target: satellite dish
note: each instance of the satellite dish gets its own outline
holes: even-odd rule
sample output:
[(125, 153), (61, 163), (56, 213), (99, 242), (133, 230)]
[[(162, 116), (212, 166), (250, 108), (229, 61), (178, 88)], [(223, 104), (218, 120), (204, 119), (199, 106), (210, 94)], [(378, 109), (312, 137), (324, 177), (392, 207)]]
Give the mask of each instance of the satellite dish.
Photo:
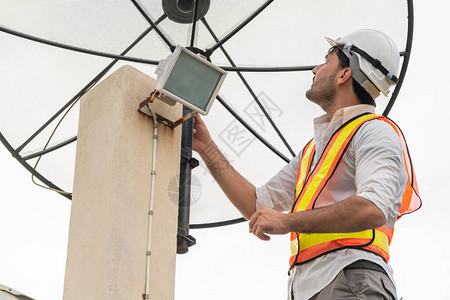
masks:
[[(154, 77), (155, 66), (170, 54), (178, 43), (206, 57), (226, 71), (228, 75), (217, 98), (217, 103), (205, 119), (216, 142), (234, 166), (256, 185), (262, 184), (295, 155), (312, 135), (311, 119), (322, 112), (306, 100), (303, 93), (311, 85), (312, 76), (309, 70), (322, 61), (328, 47), (324, 37), (339, 37), (360, 28), (371, 28), (380, 30), (392, 37), (401, 50), (402, 60), (399, 81), (390, 98), (378, 100), (377, 112), (388, 114), (397, 98), (406, 74), (412, 46), (413, 22), (413, 1), (367, 0), (306, 2), (290, 0), (280, 1), (267, 0), (239, 1), (180, 0), (144, 1), (127, 1), (9, 1), (0, 5), (0, 42), (2, 49), (0, 79), (2, 86), (0, 92), (3, 108), (0, 112), (0, 140), (12, 155), (42, 184), (57, 191), (65, 198), (71, 199), (78, 115), (77, 111), (80, 98), (100, 81), (124, 64), (130, 64)], [(200, 162), (200, 167), (193, 171), (191, 198), (191, 228), (203, 228), (231, 224), (242, 220), (217, 186), (204, 165)], [(169, 184), (168, 193), (174, 188)]]

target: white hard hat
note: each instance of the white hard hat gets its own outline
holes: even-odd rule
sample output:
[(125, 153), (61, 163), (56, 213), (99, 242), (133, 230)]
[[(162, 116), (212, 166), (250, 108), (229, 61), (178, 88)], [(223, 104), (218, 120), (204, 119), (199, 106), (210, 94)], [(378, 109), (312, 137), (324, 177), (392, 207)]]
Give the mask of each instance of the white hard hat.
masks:
[(380, 92), (387, 96), (389, 92), (390, 87), (396, 84), (398, 80), (398, 72), (400, 60), (400, 56), (399, 51), (392, 39), (385, 34), (379, 31), (370, 29), (366, 29), (356, 31), (344, 37), (334, 40), (326, 38), (332, 47), (336, 46), (349, 58), (352, 71), (352, 76), (370, 95), (374, 99), (380, 95)]

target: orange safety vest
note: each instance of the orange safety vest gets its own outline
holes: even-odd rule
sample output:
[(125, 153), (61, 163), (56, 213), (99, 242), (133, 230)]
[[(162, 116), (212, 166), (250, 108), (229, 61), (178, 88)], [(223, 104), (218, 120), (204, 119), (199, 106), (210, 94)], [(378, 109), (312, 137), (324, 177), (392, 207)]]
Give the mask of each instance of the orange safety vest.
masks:
[[(365, 122), (377, 119), (384, 121), (391, 125), (400, 138), (402, 143), (403, 153), (408, 179), (407, 185), (402, 198), (402, 204), (399, 212), (401, 216), (419, 209), (421, 205), (421, 200), (419, 195), (414, 171), (404, 136), (398, 126), (391, 120), (384, 116), (373, 114), (363, 114), (346, 122), (334, 133), (314, 169), (310, 171), (315, 152), (315, 143), (314, 138), (304, 147), (298, 170), (295, 193), (295, 201), (291, 213), (314, 209), (316, 201), (324, 187), (332, 176), (355, 133)], [(344, 248), (358, 248), (378, 254), (388, 263), (389, 257), (389, 247), (394, 230), (382, 225), (382, 227), (353, 233), (318, 233), (308, 234), (291, 232), (291, 256), (289, 262), (292, 269), (294, 265), (304, 263), (324, 254)]]

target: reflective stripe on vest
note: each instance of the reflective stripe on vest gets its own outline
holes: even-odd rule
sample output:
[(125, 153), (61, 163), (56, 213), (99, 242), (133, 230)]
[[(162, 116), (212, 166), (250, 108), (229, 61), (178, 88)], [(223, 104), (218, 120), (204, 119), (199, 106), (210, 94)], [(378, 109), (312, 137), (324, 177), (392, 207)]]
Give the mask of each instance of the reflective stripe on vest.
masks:
[[(297, 177), (295, 196), (295, 202), (290, 213), (313, 209), (316, 201), (321, 192), (333, 174), (355, 133), (365, 122), (376, 119), (385, 121), (392, 126), (401, 139), (406, 168), (408, 176), (408, 183), (403, 195), (400, 213), (402, 215), (417, 210), (421, 204), (414, 172), (404, 137), (397, 125), (388, 118), (373, 114), (364, 114), (347, 122), (334, 133), (314, 169), (310, 172), (315, 152), (315, 143), (313, 138), (305, 147), (300, 162)], [(384, 260), (389, 261), (389, 247), (393, 234), (392, 230), (383, 225), (382, 227), (353, 233), (317, 233), (311, 234), (291, 233), (291, 253), (290, 264), (291, 268), (296, 264), (304, 263), (319, 256), (339, 249), (353, 247), (361, 248), (379, 254)]]
[(295, 195), (299, 195), (301, 191), (305, 182), (307, 174), (310, 169), (314, 157), (315, 149), (315, 141), (313, 138), (305, 147), (300, 161), (300, 165), (305, 167), (298, 169), (296, 181), (296, 190)]

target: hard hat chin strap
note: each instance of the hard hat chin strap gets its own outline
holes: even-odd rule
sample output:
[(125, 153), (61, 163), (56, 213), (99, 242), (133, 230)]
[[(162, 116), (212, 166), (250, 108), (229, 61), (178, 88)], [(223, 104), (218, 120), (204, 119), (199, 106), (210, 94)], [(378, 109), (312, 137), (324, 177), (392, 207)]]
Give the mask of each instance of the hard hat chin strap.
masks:
[(346, 47), (340, 45), (337, 47), (348, 57), (349, 61), (349, 66), (352, 71), (352, 77), (370, 96), (374, 99), (380, 95), (380, 91), (368, 77), (362, 72), (360, 67), (359, 60), (353, 52), (349, 51), (352, 46)]
[(368, 53), (354, 45), (349, 45), (347, 48), (349, 52), (353, 51), (357, 53), (364, 58), (384, 75), (385, 75), (387, 80), (391, 85), (395, 85), (398, 81), (398, 79), (393, 73), (388, 71), (382, 64), (378, 59), (374, 58), (368, 54)]

